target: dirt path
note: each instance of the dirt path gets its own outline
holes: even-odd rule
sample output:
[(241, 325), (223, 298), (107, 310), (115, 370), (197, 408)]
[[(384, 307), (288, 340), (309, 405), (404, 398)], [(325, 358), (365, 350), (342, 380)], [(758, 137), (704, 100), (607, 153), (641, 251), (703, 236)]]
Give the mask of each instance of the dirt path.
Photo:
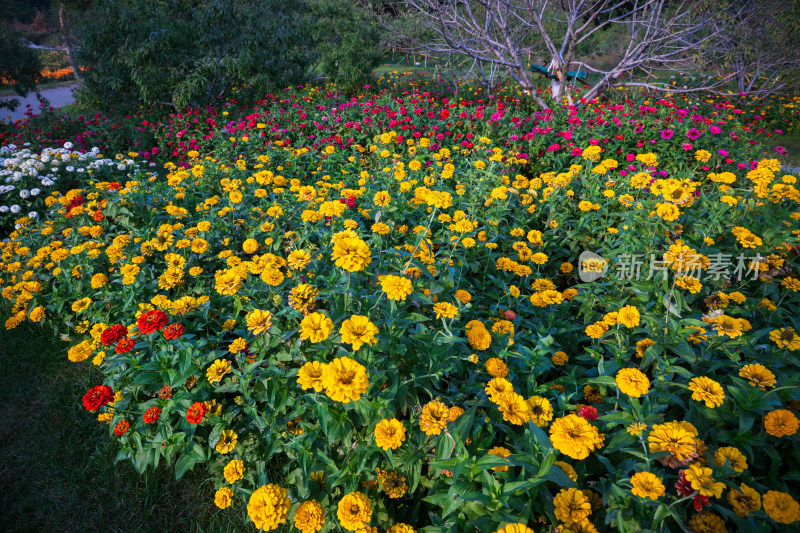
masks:
[[(39, 110), (39, 103), (34, 93), (30, 93), (26, 98), (19, 98), (21, 104), (14, 112), (4, 109), (0, 109), (0, 121), (12, 121), (26, 118), (25, 112), (32, 108), (34, 114), (38, 114)], [(49, 101), (51, 107), (58, 108), (68, 105), (74, 102), (74, 98), (71, 90), (77, 86), (72, 84), (71, 86), (59, 87), (41, 90), (41, 94)], [(1, 97), (3, 101), (11, 99), (13, 97)]]

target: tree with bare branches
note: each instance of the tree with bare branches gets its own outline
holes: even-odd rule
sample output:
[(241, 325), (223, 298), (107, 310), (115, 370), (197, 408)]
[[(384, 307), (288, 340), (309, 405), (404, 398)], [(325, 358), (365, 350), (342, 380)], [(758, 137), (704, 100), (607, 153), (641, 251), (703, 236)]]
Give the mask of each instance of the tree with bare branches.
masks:
[[(742, 46), (741, 29), (750, 26), (751, 40), (756, 39), (760, 2), (752, 0), (405, 0), (394, 2), (393, 12), (401, 11), (415, 20), (415, 24), (398, 24), (399, 17), (387, 17), (378, 10), (373, 13), (391, 33), (410, 43), (414, 50), (444, 57), (466, 57), (470, 68), (482, 78), (504, 74), (529, 92), (540, 108), (549, 108), (549, 103), (538, 92), (532, 61), (544, 63), (539, 70), (550, 79), (552, 101), (574, 103), (579, 93), (583, 102), (591, 100), (612, 86), (640, 86), (655, 90), (684, 91), (720, 91), (759, 61), (764, 65), (751, 73), (763, 72), (768, 62), (774, 70), (797, 68), (797, 62), (778, 55), (768, 57), (756, 48), (736, 55)], [(623, 51), (610, 66), (592, 55), (591, 44), (605, 32), (611, 32)], [(665, 79), (672, 73), (689, 71), (695, 74), (695, 84), (678, 86)], [(590, 73), (597, 81), (589, 86), (578, 72)], [(407, 30), (415, 27), (416, 34)]]

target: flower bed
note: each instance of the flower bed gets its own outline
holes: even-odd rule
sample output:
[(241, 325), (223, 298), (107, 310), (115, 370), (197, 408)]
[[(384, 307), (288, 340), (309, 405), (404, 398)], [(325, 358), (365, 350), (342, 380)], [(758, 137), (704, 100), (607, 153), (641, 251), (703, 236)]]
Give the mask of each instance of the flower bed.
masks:
[[(798, 477), (798, 275), (796, 253), (800, 197), (794, 176), (781, 172), (778, 160), (750, 161), (746, 134), (753, 115), (719, 99), (695, 113), (671, 100), (591, 107), (583, 112), (528, 115), (509, 109), (516, 101), (449, 103), (418, 90), (400, 102), (387, 94), (318, 108), (308, 123), (339, 123), (323, 137), (285, 133), (277, 141), (256, 117), (215, 134), (204, 151), (188, 150), (183, 165), (169, 164), (166, 178), (109, 179), (54, 197), (49, 217), (17, 220), (21, 227), (2, 248), (3, 295), (13, 307), (7, 329), (25, 320), (51, 322), (70, 343), (69, 360), (98, 366), (107, 377), (82, 399), (121, 444), (120, 457), (143, 471), (166, 460), (180, 475), (202, 462), (215, 474), (215, 504), (246, 511), (257, 529), (271, 530), (288, 521), (301, 531), (413, 531), (641, 530), (706, 531), (776, 529), (800, 519), (794, 480)], [(364, 120), (383, 113), (384, 123)]]
[(139, 171), (139, 163), (120, 154), (113, 159), (104, 158), (97, 147), (87, 152), (72, 151), (73, 145), (68, 142), (61, 148), (56, 149), (46, 148), (37, 153), (26, 147), (18, 148), (14, 145), (0, 147), (0, 219), (0, 235), (4, 236), (14, 229), (14, 221), (22, 216), (37, 218), (46, 210), (46, 198), (57, 187), (65, 191), (82, 184), (91, 179), (101, 180), (106, 178), (123, 179), (127, 176), (132, 176)]

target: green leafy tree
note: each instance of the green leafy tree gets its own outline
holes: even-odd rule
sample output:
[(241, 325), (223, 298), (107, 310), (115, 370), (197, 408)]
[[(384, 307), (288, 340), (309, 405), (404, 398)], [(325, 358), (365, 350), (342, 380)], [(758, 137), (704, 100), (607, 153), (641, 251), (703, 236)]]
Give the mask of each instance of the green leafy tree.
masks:
[(168, 103), (179, 107), (187, 105), (208, 105), (228, 95), (236, 87), (241, 91), (250, 88), (261, 90), (282, 87), (304, 81), (310, 61), (311, 30), (312, 18), (303, 10), (301, 0), (266, 0), (253, 3), (245, 0), (103, 0), (90, 11), (81, 33), (81, 47), (78, 53), (79, 62), (84, 68), (84, 85), (90, 97), (101, 102)]
[(310, 0), (309, 7), (311, 12), (315, 17), (314, 38), (319, 71), (346, 92), (352, 92), (362, 83), (370, 78), (374, 69), (380, 62), (382, 55), (379, 46), (379, 32), (375, 21), (354, 3), (343, 0)]
[[(3, 52), (0, 56), (0, 78), (18, 95), (22, 97), (36, 90), (36, 81), (41, 69), (41, 64), (34, 50), (28, 47), (23, 43), (21, 34), (11, 28), (0, 26), (0, 48)], [(18, 99), (13, 98), (8, 100), (0, 101), (0, 109), (5, 108), (13, 111), (20, 103)]]

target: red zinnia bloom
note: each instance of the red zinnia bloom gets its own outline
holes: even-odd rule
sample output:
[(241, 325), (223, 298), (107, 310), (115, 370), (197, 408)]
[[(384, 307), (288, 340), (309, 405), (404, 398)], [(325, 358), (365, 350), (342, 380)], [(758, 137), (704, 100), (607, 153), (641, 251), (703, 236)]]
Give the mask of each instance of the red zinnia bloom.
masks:
[(139, 331), (143, 334), (149, 334), (155, 331), (163, 329), (166, 325), (168, 321), (168, 316), (163, 311), (156, 309), (157, 310), (148, 311), (141, 314), (137, 323)]
[(127, 337), (128, 331), (126, 327), (122, 325), (115, 325), (108, 328), (102, 332), (101, 337), (101, 342), (105, 345), (109, 345), (114, 344), (121, 339)]
[(598, 414), (597, 409), (591, 406), (583, 406), (578, 410), (578, 415), (586, 420), (593, 421), (597, 420)]
[(514, 320), (516, 317), (517, 316), (515, 312), (510, 310), (506, 310), (504, 314), (505, 319), (510, 320)]
[(171, 388), (169, 386), (165, 385), (157, 392), (157, 396), (161, 399), (168, 399), (172, 397), (173, 392)]
[(116, 424), (115, 428), (114, 429), (114, 434), (117, 436), (121, 436), (125, 434), (128, 430), (131, 424), (127, 421), (123, 420)]
[(105, 217), (103, 214), (101, 210), (96, 210), (93, 215), (93, 220), (97, 222), (103, 221)]
[(114, 396), (113, 390), (109, 386), (103, 385), (92, 387), (83, 397), (83, 406), (89, 411), (94, 411), (110, 402)]
[(187, 421), (191, 424), (199, 424), (203, 419), (208, 409), (202, 402), (196, 402), (189, 407), (186, 415)]
[(185, 330), (183, 326), (177, 323), (173, 323), (166, 326), (163, 332), (165, 339), (176, 339), (182, 336)]
[(152, 407), (147, 409), (143, 416), (143, 421), (148, 424), (157, 422), (161, 415), (162, 411), (159, 407)]
[(115, 348), (116, 353), (124, 353), (128, 352), (132, 349), (135, 344), (134, 340), (129, 338), (125, 338), (118, 341), (118, 342)]

